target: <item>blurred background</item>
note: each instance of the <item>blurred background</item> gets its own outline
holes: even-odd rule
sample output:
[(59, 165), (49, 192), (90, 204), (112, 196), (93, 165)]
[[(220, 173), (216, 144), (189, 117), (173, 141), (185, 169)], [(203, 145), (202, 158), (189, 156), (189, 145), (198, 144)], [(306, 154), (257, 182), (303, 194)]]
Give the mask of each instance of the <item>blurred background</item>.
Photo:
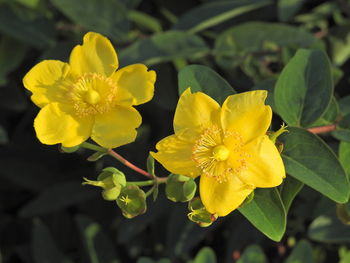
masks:
[[(0, 0), (0, 262), (49, 263), (85, 262), (96, 263), (123, 263), (134, 262), (147, 263), (192, 262), (196, 263), (231, 262), (273, 263), (282, 262), (350, 262), (349, 242), (350, 229), (335, 218), (335, 204), (305, 185), (290, 208), (286, 233), (281, 242), (273, 242), (258, 231), (237, 210), (206, 228), (202, 228), (187, 220), (187, 205), (166, 200), (162, 186), (157, 202), (149, 200), (147, 213), (132, 219), (125, 219), (115, 203), (103, 200), (98, 189), (81, 185), (83, 176), (94, 180), (104, 167), (114, 166), (123, 171), (130, 180), (143, 180), (141, 176), (107, 156), (93, 163), (86, 160), (92, 151), (83, 150), (70, 154), (60, 152), (58, 146), (44, 146), (35, 137), (33, 121), (39, 109), (30, 101), (30, 93), (23, 88), (22, 79), (28, 70), (41, 60), (56, 59), (67, 61), (72, 47), (82, 42), (82, 36), (88, 31), (98, 32), (108, 37), (117, 49), (121, 66), (141, 62), (157, 72), (155, 96), (151, 102), (137, 107), (144, 119), (136, 142), (116, 149), (120, 154), (140, 167), (145, 168), (148, 154), (158, 140), (172, 133), (172, 119), (178, 98), (177, 71), (189, 64), (201, 64), (211, 67), (223, 77), (239, 92), (255, 89), (272, 90), (279, 73), (298, 48), (317, 48), (327, 51), (333, 66), (333, 75), (336, 85), (335, 101), (337, 114), (350, 113), (349, 81), (350, 65), (350, 1), (344, 0), (323, 1), (289, 0), (219, 0), (73, 0)], [(336, 152), (338, 142), (331, 137), (325, 139)], [(157, 164), (157, 176), (165, 176), (169, 174)], [(274, 128), (278, 128), (282, 120), (274, 118)]]

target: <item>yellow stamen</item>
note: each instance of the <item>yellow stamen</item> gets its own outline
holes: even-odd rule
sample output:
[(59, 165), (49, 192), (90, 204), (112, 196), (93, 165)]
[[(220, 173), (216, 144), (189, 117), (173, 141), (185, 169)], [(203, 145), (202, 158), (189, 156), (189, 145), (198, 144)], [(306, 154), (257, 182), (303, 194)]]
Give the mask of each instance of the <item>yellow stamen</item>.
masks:
[(118, 199), (123, 202), (127, 205), (132, 201), (128, 196), (127, 194), (126, 196), (122, 196)]
[(244, 146), (242, 137), (237, 132), (231, 131), (224, 131), (216, 126), (212, 126), (204, 131), (194, 145), (192, 152), (192, 158), (196, 165), (201, 171), (203, 175), (213, 177), (220, 183), (227, 181), (229, 178), (242, 172), (242, 170), (247, 168), (246, 163), (247, 154), (243, 150), (243, 146)]

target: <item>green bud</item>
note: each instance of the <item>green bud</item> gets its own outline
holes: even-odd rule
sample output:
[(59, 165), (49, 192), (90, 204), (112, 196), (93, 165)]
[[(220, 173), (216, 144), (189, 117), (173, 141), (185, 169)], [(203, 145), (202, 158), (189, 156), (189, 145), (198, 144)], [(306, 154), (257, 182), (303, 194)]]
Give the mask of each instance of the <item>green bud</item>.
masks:
[(123, 187), (127, 186), (126, 185), (126, 178), (123, 172), (113, 167), (107, 167), (102, 170), (102, 173), (98, 176), (98, 180), (102, 180), (103, 181), (109, 178), (109, 179), (113, 185), (119, 184)]
[(128, 185), (122, 189), (120, 194), (116, 201), (118, 206), (122, 211), (123, 215), (127, 218), (132, 218), (134, 217), (145, 213), (147, 208), (146, 201), (146, 195), (138, 186), (134, 185)]
[(102, 196), (105, 200), (110, 201), (112, 201), (117, 200), (117, 199), (120, 194), (122, 188), (121, 185), (117, 185), (111, 188), (105, 189), (102, 192)]
[(187, 202), (193, 198), (196, 192), (197, 186), (195, 182), (192, 178), (186, 176), (175, 174), (170, 174), (166, 183), (166, 189), (165, 187), (166, 195), (171, 201), (178, 202)]
[(61, 151), (65, 153), (72, 153), (77, 151), (80, 147), (79, 145), (72, 147), (65, 147), (61, 145), (60, 148)]
[(188, 209), (192, 212), (188, 213), (188, 219), (196, 223), (200, 226), (203, 227), (207, 227), (211, 225), (217, 218), (218, 217), (210, 213), (206, 210), (199, 197), (197, 197), (193, 199), (188, 203)]
[(122, 172), (117, 169), (113, 167), (108, 167), (104, 169), (103, 169), (101, 174), (98, 176), (97, 181), (89, 180), (85, 178), (84, 177), (85, 182), (82, 183), (85, 185), (91, 185), (103, 188), (102, 195), (103, 198), (108, 201), (112, 201), (117, 200), (122, 188), (126, 186), (126, 180), (125, 176)]

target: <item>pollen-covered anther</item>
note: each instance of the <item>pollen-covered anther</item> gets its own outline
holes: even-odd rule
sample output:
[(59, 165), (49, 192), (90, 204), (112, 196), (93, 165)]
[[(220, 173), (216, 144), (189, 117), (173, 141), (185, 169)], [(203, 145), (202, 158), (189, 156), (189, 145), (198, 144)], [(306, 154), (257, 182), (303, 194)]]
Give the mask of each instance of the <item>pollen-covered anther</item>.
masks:
[(247, 155), (243, 150), (244, 143), (242, 138), (239, 133), (233, 132), (223, 131), (216, 126), (214, 126), (205, 130), (201, 135), (197, 141), (196, 141), (192, 151), (192, 158), (196, 163), (197, 167), (201, 170), (202, 174), (216, 179), (220, 183), (226, 182), (230, 177), (240, 173), (245, 169), (247, 169), (246, 159)]
[(113, 106), (115, 99), (116, 95), (117, 87), (115, 83), (112, 79), (97, 73), (86, 73), (71, 84), (71, 88), (67, 94), (68, 99), (72, 104), (75, 110), (77, 116), (82, 117), (91, 115), (102, 114), (108, 112)]

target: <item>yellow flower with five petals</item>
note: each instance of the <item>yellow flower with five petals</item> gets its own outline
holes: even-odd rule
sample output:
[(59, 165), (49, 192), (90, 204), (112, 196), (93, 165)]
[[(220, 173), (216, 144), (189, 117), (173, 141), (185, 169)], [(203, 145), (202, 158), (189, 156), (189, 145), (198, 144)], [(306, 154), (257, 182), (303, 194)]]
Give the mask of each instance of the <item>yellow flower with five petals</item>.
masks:
[(25, 88), (32, 92), (31, 100), (41, 108), (34, 122), (34, 127), (38, 138), (42, 143), (50, 145), (60, 143), (65, 147), (72, 147), (80, 144), (90, 137), (97, 143), (106, 148), (114, 148), (134, 141), (137, 135), (136, 128), (140, 126), (142, 118), (133, 105), (139, 105), (152, 99), (154, 91), (154, 85), (156, 77), (155, 71), (149, 71), (144, 64), (135, 64), (117, 70), (119, 64), (116, 52), (108, 39), (98, 33), (90, 32), (84, 36), (82, 45), (75, 46), (70, 55), (69, 64), (58, 60), (44, 60), (33, 67), (26, 75), (23, 80)]
[(180, 97), (174, 117), (174, 134), (163, 139), (156, 144), (157, 153), (151, 152), (152, 156), (157, 160), (168, 170), (173, 173), (185, 175), (194, 178), (200, 175), (200, 197), (207, 211), (218, 216), (225, 216), (241, 205), (247, 196), (257, 187), (265, 188), (279, 186), (285, 176), (285, 169), (280, 154), (274, 144), (268, 137), (266, 133), (271, 123), (272, 115), (271, 108), (264, 104), (267, 95), (267, 91), (259, 90), (229, 96), (224, 102), (222, 107), (214, 100), (205, 94), (200, 92), (192, 93), (188, 88)]

